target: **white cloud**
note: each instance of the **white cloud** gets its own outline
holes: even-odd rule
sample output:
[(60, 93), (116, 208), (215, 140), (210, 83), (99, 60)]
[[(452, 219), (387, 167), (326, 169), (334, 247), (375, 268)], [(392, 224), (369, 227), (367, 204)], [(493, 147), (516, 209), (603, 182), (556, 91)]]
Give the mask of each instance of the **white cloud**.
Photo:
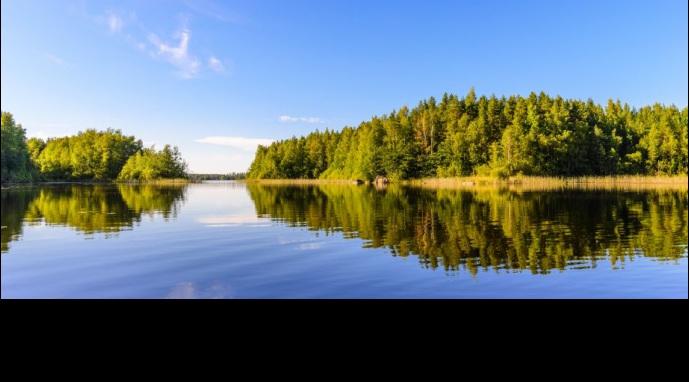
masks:
[(65, 64), (66, 62), (61, 58), (55, 55), (50, 53), (46, 53), (46, 58), (51, 62), (56, 65), (60, 65), (61, 66)]
[(191, 173), (214, 174), (224, 174), (232, 172), (246, 172), (249, 168), (254, 158), (255, 151), (248, 151), (220, 146), (213, 147), (202, 147), (200, 151), (184, 149), (184, 155), (189, 164), (189, 170)]
[(180, 75), (184, 78), (192, 78), (198, 74), (201, 65), (198, 59), (189, 53), (190, 30), (184, 29), (178, 33), (179, 43), (177, 46), (170, 45), (162, 41), (154, 34), (149, 35), (149, 42), (154, 45), (157, 51), (154, 53), (158, 56), (161, 57), (173, 65), (178, 68)]
[(287, 115), (283, 115), (279, 117), (280, 122), (295, 123), (300, 122), (312, 124), (316, 124), (325, 123), (323, 120), (317, 117), (295, 117)]
[[(181, 78), (188, 79), (196, 77), (203, 70), (208, 70), (218, 73), (228, 72), (227, 63), (212, 54), (207, 58), (199, 58), (192, 54), (190, 48), (191, 30), (185, 26), (173, 36), (173, 41), (164, 41), (156, 33), (140, 33), (148, 29), (138, 19), (134, 12), (120, 12), (108, 11), (97, 16), (87, 15), (91, 20), (107, 28), (111, 34), (124, 39), (134, 48), (155, 58), (163, 60), (177, 68), (177, 73)], [(57, 64), (63, 64), (63, 61), (56, 57), (50, 60)], [(129, 25), (138, 27), (125, 29)]]
[(210, 69), (218, 73), (221, 73), (225, 71), (225, 68), (223, 64), (219, 59), (214, 56), (211, 56), (208, 61), (208, 65)]
[(195, 140), (196, 142), (230, 147), (250, 152), (255, 151), (258, 145), (262, 145), (266, 146), (270, 145), (273, 141), (272, 139), (247, 138), (241, 137), (215, 136), (211, 136)]
[(27, 135), (30, 138), (38, 138), (44, 140), (46, 140), (51, 137), (51, 135), (42, 130), (39, 130), (29, 136)]
[(120, 31), (122, 28), (124, 24), (122, 18), (117, 15), (113, 13), (109, 13), (106, 20), (108, 28), (112, 34)]

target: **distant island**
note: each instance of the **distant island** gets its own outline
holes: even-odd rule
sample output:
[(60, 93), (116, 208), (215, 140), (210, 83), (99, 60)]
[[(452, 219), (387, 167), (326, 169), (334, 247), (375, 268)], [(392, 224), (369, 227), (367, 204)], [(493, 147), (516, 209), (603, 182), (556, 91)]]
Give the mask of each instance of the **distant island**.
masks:
[(1, 122), (2, 141), (1, 154), (1, 180), (3, 184), (13, 182), (70, 181), (102, 181), (151, 182), (165, 180), (188, 180), (186, 165), (177, 147), (164, 146), (162, 150), (157, 151), (154, 147), (147, 148), (133, 136), (125, 136), (118, 130), (108, 129), (104, 131), (89, 129), (72, 136), (53, 138), (46, 140), (35, 138), (26, 139), (25, 132), (21, 125), (16, 123), (11, 113), (2, 111)]
[(392, 181), (408, 179), (483, 176), (504, 179), (515, 175), (561, 177), (638, 175), (646, 176), (687, 174), (688, 109), (656, 104), (637, 109), (611, 100), (604, 107), (590, 100), (584, 101), (533, 93), (528, 96), (495, 97), (477, 96), (472, 88), (464, 98), (445, 93), (439, 103), (434, 97), (422, 101), (412, 110), (405, 106), (388, 114), (361, 123), (357, 128), (346, 127), (339, 131), (327, 130), (276, 142), (268, 146), (259, 146), (247, 175), (248, 179), (342, 179), (372, 181), (380, 176)]
[(192, 173), (188, 174), (188, 178), (192, 181), (196, 181), (219, 180), (241, 180), (246, 179), (246, 173), (240, 172), (233, 172), (225, 174), (202, 174)]

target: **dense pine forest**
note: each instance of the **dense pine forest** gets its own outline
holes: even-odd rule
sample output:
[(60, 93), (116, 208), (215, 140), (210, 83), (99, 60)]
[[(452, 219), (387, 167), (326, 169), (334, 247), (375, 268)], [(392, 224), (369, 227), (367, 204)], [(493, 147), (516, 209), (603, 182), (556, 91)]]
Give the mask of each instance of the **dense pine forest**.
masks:
[(104, 131), (86, 130), (75, 135), (44, 140), (37, 138), (26, 139), (25, 132), (21, 125), (16, 123), (11, 113), (3, 112), (1, 129), (2, 133), (2, 157), (1, 178), (2, 182), (17, 182), (62, 180), (87, 180), (104, 181), (108, 180), (143, 181), (171, 178), (187, 178), (186, 166), (177, 147), (165, 145), (163, 149), (158, 151), (153, 148), (144, 148), (142, 142), (133, 136), (124, 136), (121, 131), (109, 129)]
[(314, 132), (305, 137), (295, 137), (274, 143), (267, 147), (259, 146), (248, 173), (250, 179), (290, 178), (353, 179), (371, 180), (380, 175), (393, 180), (428, 177), (446, 177), (484, 175), (502, 178), (520, 174), (544, 176), (621, 175), (625, 174), (648, 175), (687, 174), (688, 109), (657, 104), (636, 109), (611, 100), (604, 107), (589, 100), (583, 101), (532, 93), (528, 96), (495, 97), (477, 96), (472, 88), (464, 98), (446, 93), (439, 102), (433, 97), (421, 102), (411, 110), (405, 106), (386, 115), (374, 117), (355, 128), (346, 127), (339, 131)]

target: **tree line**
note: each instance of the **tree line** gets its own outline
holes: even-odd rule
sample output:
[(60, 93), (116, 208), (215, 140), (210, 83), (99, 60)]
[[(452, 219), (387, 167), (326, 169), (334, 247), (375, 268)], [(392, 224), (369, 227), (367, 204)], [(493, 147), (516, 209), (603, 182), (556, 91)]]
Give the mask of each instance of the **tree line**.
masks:
[(25, 132), (21, 125), (16, 123), (11, 113), (2, 112), (2, 164), (1, 173), (2, 182), (15, 182), (53, 180), (128, 180), (145, 181), (164, 178), (187, 178), (186, 165), (177, 147), (164, 146), (162, 150), (143, 147), (142, 141), (132, 136), (123, 135), (120, 130), (108, 129), (104, 131), (89, 129), (72, 136), (44, 139), (34, 138), (26, 139)]
[(241, 180), (246, 179), (246, 173), (242, 172), (232, 172), (225, 174), (188, 174), (190, 180), (195, 181), (220, 180)]
[(472, 88), (464, 98), (445, 93), (439, 103), (434, 97), (422, 101), (412, 110), (405, 106), (386, 115), (376, 116), (356, 127), (346, 127), (339, 131), (326, 130), (275, 142), (269, 146), (259, 146), (247, 176), (254, 179), (273, 178), (372, 179), (379, 175), (394, 179), (480, 175), (506, 177), (519, 174), (545, 176), (619, 175), (626, 174), (646, 175), (687, 174), (687, 131), (688, 119), (687, 108), (657, 104), (637, 109), (611, 100), (604, 107), (590, 100), (584, 101), (533, 93), (528, 96), (495, 97), (477, 96)]

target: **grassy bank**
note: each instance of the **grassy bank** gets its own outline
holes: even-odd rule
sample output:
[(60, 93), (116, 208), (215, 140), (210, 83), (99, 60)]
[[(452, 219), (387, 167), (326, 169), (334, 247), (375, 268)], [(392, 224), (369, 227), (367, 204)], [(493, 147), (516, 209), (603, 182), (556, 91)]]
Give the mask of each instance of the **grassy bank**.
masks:
[(172, 185), (194, 183), (201, 183), (198, 181), (182, 178), (173, 178), (171, 179), (159, 179), (143, 181), (117, 181), (114, 183), (123, 184), (146, 185)]
[(359, 184), (356, 180), (336, 179), (250, 179), (248, 180), (243, 180), (244, 182), (249, 183), (267, 184), (276, 185), (307, 185), (330, 184)]
[(54, 180), (44, 181), (22, 182), (9, 182), (1, 184), (1, 188), (4, 189), (16, 187), (24, 187), (46, 185), (73, 184), (91, 184), (95, 185), (114, 184), (150, 185), (178, 185), (199, 182), (181, 178), (176, 178), (174, 179), (161, 179), (145, 181), (128, 181), (106, 180)]
[(579, 189), (655, 189), (660, 188), (687, 189), (688, 176), (684, 175), (677, 176), (612, 176), (598, 177), (594, 176), (580, 177), (541, 177), (521, 176), (502, 179), (487, 177), (432, 178), (403, 181), (402, 183), (407, 185), (432, 188), (469, 188), (500, 187), (529, 190), (527, 189), (541, 190), (574, 188)]
[[(445, 178), (429, 178), (405, 180), (397, 183), (404, 185), (431, 188), (464, 188), (471, 189), (494, 188), (511, 188), (525, 190), (552, 190), (572, 188), (581, 189), (649, 189), (665, 188), (676, 189), (687, 189), (688, 178), (685, 174), (677, 176), (618, 176), (596, 177), (541, 177), (521, 176), (504, 179), (477, 176)], [(290, 179), (261, 179), (259, 180), (249, 180), (245, 182), (272, 185), (307, 185), (330, 184), (357, 184), (354, 180)]]

